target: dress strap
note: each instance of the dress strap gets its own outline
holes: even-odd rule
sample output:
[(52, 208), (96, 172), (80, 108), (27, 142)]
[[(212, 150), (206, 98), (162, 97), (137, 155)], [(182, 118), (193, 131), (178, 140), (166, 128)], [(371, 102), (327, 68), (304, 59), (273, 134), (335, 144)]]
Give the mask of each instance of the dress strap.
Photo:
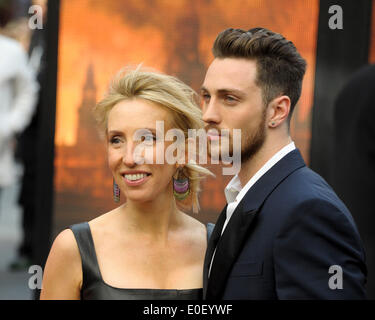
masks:
[(91, 284), (96, 281), (101, 281), (101, 275), (98, 263), (93, 240), (91, 231), (88, 222), (82, 222), (84, 223), (74, 224), (69, 227), (72, 231), (74, 235), (80, 252), (82, 263), (83, 281), (82, 285), (82, 289), (89, 284)]

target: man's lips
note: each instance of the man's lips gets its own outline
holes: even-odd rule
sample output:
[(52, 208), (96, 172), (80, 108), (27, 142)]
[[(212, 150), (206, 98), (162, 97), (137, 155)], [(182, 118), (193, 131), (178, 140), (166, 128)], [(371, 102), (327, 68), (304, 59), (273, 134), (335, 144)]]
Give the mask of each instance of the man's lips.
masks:
[(218, 135), (207, 135), (208, 140), (212, 141), (216, 141), (220, 139), (220, 136)]
[(213, 129), (211, 129), (207, 131), (207, 136), (208, 140), (214, 141), (212, 140), (218, 140), (220, 139), (220, 135), (219, 130)]

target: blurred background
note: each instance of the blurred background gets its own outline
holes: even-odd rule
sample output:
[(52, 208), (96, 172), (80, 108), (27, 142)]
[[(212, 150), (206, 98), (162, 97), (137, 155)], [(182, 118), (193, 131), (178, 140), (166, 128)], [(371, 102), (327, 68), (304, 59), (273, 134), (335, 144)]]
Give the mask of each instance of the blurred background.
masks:
[[(116, 207), (112, 197), (112, 178), (108, 168), (104, 142), (100, 140), (90, 110), (103, 95), (113, 75), (125, 65), (141, 63), (178, 77), (198, 91), (204, 78), (205, 72), (212, 59), (211, 47), (218, 33), (228, 27), (247, 29), (262, 26), (280, 33), (293, 42), (308, 64), (301, 98), (292, 118), (291, 135), (308, 165), (328, 181), (352, 212), (366, 249), (369, 272), (368, 297), (375, 299), (375, 282), (373, 278), (375, 237), (373, 232), (375, 210), (371, 203), (375, 180), (375, 123), (370, 119), (375, 110), (375, 70), (371, 65), (375, 60), (375, 0), (347, 1), (292, 0), (285, 2), (274, 0), (183, 0), (174, 1), (154, 0), (62, 0), (56, 1), (0, 0), (0, 66), (21, 65), (12, 50), (22, 51), (27, 60), (22, 70), (29, 70), (21, 80), (14, 81), (20, 72), (13, 75), (0, 67), (0, 102), (8, 92), (14, 92), (14, 98), (0, 105), (0, 299), (33, 299), (38, 297), (38, 290), (30, 290), (28, 284), (31, 275), (28, 271), (30, 265), (44, 266), (52, 241), (59, 232), (74, 223), (90, 220)], [(205, 180), (200, 200), (202, 211), (196, 217), (203, 222), (215, 222), (225, 203), (223, 190), (231, 177), (222, 176), (218, 168), (210, 166), (218, 178)], [(342, 9), (342, 22), (339, 10), (328, 12), (334, 4)], [(7, 161), (2, 162), (1, 152), (7, 151)], [(12, 126), (12, 118), (23, 120)], [(17, 81), (23, 84), (9, 89)]]

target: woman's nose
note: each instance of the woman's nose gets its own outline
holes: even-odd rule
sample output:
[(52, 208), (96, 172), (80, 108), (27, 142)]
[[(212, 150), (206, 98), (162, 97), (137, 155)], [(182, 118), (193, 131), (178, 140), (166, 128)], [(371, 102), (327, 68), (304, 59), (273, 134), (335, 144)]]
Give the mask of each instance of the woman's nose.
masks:
[(126, 146), (123, 156), (123, 163), (128, 167), (134, 167), (136, 164), (134, 152), (134, 145), (130, 143)]

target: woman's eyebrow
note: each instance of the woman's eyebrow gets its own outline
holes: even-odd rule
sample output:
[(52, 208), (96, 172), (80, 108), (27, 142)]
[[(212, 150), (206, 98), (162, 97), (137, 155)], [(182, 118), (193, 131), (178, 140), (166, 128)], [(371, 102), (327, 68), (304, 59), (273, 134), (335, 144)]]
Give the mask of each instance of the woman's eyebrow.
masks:
[[(112, 134), (117, 135), (123, 135), (125, 134), (121, 131), (117, 130), (110, 130), (109, 132), (108, 130), (108, 135)], [(135, 131), (139, 131), (137, 130), (141, 131), (151, 131), (151, 132), (156, 134), (156, 129), (154, 128), (140, 128)]]
[(156, 129), (154, 128), (143, 128), (138, 130), (148, 130), (152, 132), (152, 133), (156, 133)]
[(117, 135), (123, 135), (123, 132), (116, 130), (111, 130), (107, 132), (108, 135), (112, 134)]

